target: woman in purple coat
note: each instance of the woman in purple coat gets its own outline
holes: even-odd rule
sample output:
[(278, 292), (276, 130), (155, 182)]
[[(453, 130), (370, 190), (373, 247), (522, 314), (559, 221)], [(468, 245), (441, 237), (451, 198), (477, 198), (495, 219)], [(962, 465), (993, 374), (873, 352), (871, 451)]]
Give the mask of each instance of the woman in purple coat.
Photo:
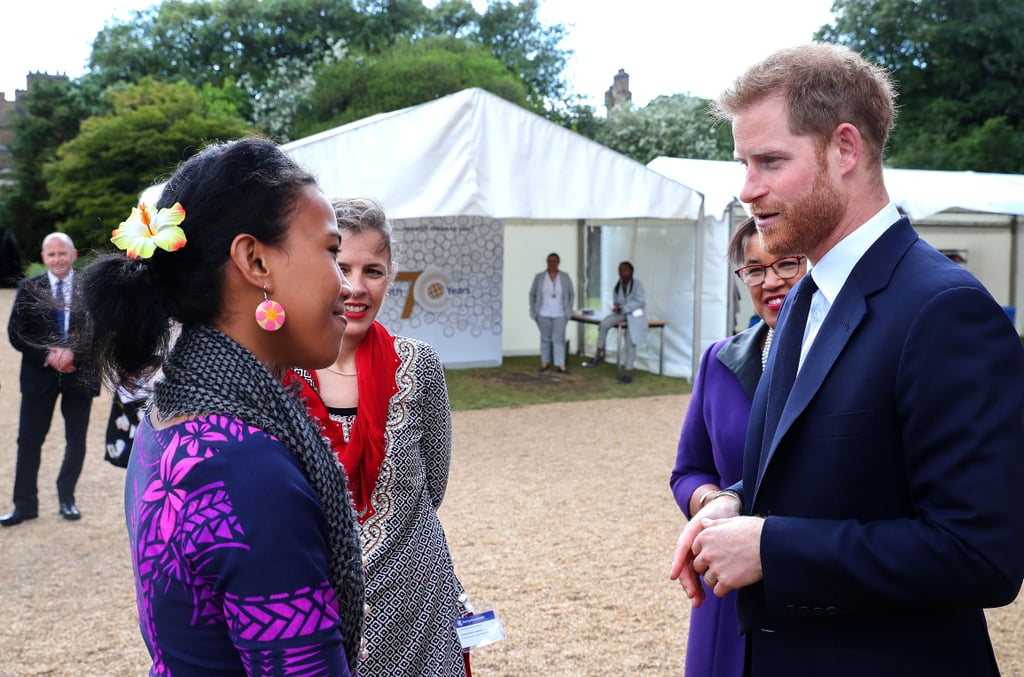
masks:
[[(788, 292), (806, 272), (806, 258), (794, 255), (776, 259), (764, 253), (752, 218), (740, 224), (730, 243), (728, 256), (737, 267), (736, 274), (747, 287), (760, 322), (738, 334), (713, 344), (702, 357), (679, 441), (676, 462), (669, 480), (675, 499), (687, 520), (724, 487), (730, 486), (741, 478), (743, 452), (752, 399), (766, 361), (779, 311)], [(744, 644), (738, 630), (735, 607), (735, 591), (720, 599), (708, 589), (705, 601), (691, 612), (685, 664), (686, 677), (741, 677), (744, 667)]]

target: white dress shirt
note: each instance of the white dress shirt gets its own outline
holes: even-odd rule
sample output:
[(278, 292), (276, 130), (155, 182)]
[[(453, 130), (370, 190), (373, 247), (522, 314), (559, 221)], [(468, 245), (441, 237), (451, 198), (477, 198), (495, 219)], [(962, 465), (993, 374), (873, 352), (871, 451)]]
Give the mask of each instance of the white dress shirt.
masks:
[(826, 316), (853, 269), (870, 247), (901, 217), (893, 202), (889, 202), (884, 208), (830, 249), (819, 261), (815, 262), (810, 273), (818, 287), (812, 298), (803, 340), (798, 368), (802, 367), (805, 358), (811, 347)]

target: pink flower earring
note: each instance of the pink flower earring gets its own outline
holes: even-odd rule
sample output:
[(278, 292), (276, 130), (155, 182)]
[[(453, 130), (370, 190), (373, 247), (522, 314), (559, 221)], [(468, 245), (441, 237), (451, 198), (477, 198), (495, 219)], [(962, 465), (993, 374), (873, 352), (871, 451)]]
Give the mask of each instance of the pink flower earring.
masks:
[(282, 305), (268, 298), (265, 286), (263, 288), (264, 299), (257, 307), (255, 314), (255, 318), (258, 325), (264, 330), (270, 332), (276, 331), (282, 327), (286, 320), (286, 314)]

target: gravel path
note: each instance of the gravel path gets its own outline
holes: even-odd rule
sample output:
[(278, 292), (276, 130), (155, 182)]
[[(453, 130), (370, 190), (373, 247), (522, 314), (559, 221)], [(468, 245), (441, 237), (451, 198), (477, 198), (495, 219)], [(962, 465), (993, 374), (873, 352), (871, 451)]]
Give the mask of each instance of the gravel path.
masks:
[[(441, 512), (459, 574), (474, 604), (493, 603), (505, 625), (508, 640), (474, 652), (474, 677), (630, 675), (682, 675), (688, 606), (680, 588), (666, 579), (672, 548), (682, 521), (666, 485), (687, 396), (672, 396), (462, 412), (454, 414), (455, 448), (448, 494)], [(133, 583), (123, 519), (123, 471), (102, 461), (101, 444), (111, 396), (104, 394), (95, 402), (88, 457), (76, 497), (84, 518), (72, 524), (59, 518), (53, 485), (62, 452), (63, 427), (58, 416), (42, 453), (40, 519), (0, 531), (0, 677), (43, 675), (87, 677), (145, 675), (149, 659), (137, 630)], [(4, 340), (0, 345), (0, 512), (7, 512), (13, 480), (18, 402), (17, 355)], [(1024, 676), (1024, 600), (988, 614), (1002, 674)], [(5, 325), (13, 294), (0, 289), (1, 319)]]

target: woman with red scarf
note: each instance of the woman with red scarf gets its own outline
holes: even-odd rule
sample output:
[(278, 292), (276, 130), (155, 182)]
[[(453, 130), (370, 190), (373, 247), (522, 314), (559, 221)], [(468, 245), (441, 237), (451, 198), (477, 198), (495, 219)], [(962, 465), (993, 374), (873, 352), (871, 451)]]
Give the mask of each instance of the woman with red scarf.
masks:
[(458, 599), (464, 589), (455, 575), (443, 529), (436, 514), (446, 490), (451, 452), (450, 408), (442, 364), (434, 348), (418, 340), (392, 335), (375, 319), (394, 276), (391, 227), (381, 206), (371, 199), (358, 198), (332, 201), (343, 240), (337, 260), (353, 291), (343, 306), (348, 323), (336, 363), (314, 373), (298, 371), (306, 405), (345, 467), (357, 516), (366, 566), (366, 655), (359, 667), (361, 677), (464, 677), (463, 657), (453, 623), (459, 615)]

